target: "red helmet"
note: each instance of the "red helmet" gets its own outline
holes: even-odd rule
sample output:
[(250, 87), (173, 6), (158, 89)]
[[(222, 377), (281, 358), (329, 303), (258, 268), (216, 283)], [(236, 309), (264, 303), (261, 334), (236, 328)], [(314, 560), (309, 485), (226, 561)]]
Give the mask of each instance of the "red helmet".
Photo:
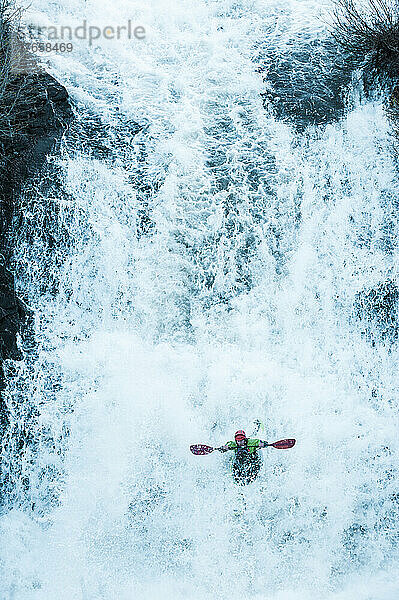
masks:
[(245, 439), (247, 439), (247, 437), (245, 431), (241, 430), (237, 430), (235, 434), (235, 440), (238, 441)]

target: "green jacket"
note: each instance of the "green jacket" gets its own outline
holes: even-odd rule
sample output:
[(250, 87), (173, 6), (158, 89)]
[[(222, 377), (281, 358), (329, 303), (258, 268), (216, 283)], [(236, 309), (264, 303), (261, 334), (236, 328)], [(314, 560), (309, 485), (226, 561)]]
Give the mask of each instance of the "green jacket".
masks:
[[(252, 454), (256, 453), (257, 449), (259, 448), (260, 440), (258, 439), (247, 439), (247, 444), (248, 454)], [(236, 450), (239, 448), (236, 442), (234, 441), (230, 441), (226, 442), (226, 446), (228, 446), (230, 450)]]

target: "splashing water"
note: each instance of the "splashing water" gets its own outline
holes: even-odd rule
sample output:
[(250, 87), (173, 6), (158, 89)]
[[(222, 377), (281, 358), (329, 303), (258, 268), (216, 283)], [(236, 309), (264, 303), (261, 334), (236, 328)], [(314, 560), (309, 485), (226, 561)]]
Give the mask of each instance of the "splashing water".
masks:
[[(397, 181), (387, 118), (379, 102), (356, 102), (342, 121), (296, 133), (261, 103), (264, 86), (256, 61), (261, 46), (286, 47), (306, 31), (308, 40), (321, 35), (320, 5), (311, 2), (267, 3), (260, 0), (183, 1), (174, 6), (162, 0), (113, 4), (98, 0), (43, 5), (37, 0), (29, 10), (49, 23), (123, 23), (129, 18), (147, 29), (145, 41), (108, 41), (92, 47), (76, 43), (72, 54), (52, 57), (51, 69), (67, 87), (77, 106), (77, 119), (65, 141), (55, 182), (36, 182), (23, 194), (24, 223), (18, 234), (16, 260), (19, 293), (34, 310), (35, 345), (20, 364), (11, 365), (7, 399), (11, 418), (3, 452), (7, 497), (0, 520), (0, 598), (17, 600), (170, 598), (215, 599), (238, 595), (260, 599), (390, 600), (397, 597), (398, 452), (397, 429), (398, 358), (395, 334), (385, 335), (376, 304), (371, 318), (362, 300), (381, 285), (397, 286)], [(188, 451), (189, 443), (223, 444), (237, 428), (249, 429), (257, 417), (266, 424), (264, 438), (296, 437), (299, 443), (290, 451), (265, 450), (261, 475), (249, 488), (234, 487), (224, 456), (193, 457)]]

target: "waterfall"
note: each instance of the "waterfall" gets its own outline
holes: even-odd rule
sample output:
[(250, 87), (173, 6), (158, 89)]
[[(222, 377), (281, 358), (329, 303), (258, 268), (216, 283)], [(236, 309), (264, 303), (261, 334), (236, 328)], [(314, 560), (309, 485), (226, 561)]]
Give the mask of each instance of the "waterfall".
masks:
[[(301, 0), (281, 4), (263, 0), (183, 0), (174, 4), (161, 0), (110, 3), (103, 0), (50, 2), (34, 0), (25, 18), (46, 25), (125, 25), (129, 19), (146, 30), (145, 40), (73, 40), (73, 51), (49, 55), (49, 69), (67, 88), (75, 104), (76, 119), (65, 138), (60, 156), (53, 157), (53, 178), (36, 179), (23, 191), (24, 220), (16, 234), (15, 269), (19, 294), (33, 312), (34, 343), (25, 349), (25, 360), (12, 364), (6, 395), (11, 417), (3, 456), (10, 472), (9, 499), (0, 517), (0, 598), (17, 600), (215, 599), (238, 596), (260, 600), (350, 600), (392, 600), (399, 592), (397, 567), (398, 361), (394, 300), (389, 308), (376, 301), (379, 292), (395, 300), (398, 280), (397, 241), (398, 180), (389, 122), (380, 99), (364, 99), (354, 83), (348, 92), (347, 111), (333, 120), (299, 127), (263, 97), (268, 85), (267, 53), (297, 51), (326, 37), (321, 17), (330, 5)], [(295, 436), (298, 444), (291, 450), (264, 449), (262, 471), (254, 483), (242, 489), (233, 484), (225, 455), (192, 456), (190, 443), (222, 445), (241, 427), (249, 432), (256, 418), (263, 422), (266, 441)]]

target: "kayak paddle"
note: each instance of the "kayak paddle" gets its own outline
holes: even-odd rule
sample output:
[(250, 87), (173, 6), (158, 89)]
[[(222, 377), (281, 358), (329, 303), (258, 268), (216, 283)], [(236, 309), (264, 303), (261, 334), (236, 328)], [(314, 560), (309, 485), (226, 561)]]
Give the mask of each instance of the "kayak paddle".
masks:
[(202, 455), (209, 454), (215, 450), (217, 449), (206, 445), (198, 444), (195, 445), (191, 445), (190, 448), (191, 452), (196, 455)]
[(283, 439), (285, 440), (280, 440), (273, 443), (268, 444), (268, 446), (271, 446), (277, 449), (287, 449), (291, 448), (295, 445), (296, 441), (295, 439)]
[[(191, 445), (190, 448), (191, 452), (196, 455), (204, 455), (209, 454), (216, 450), (220, 449), (209, 446), (201, 444), (197, 444), (195, 445)], [(269, 443), (268, 446), (271, 446), (277, 449), (287, 449), (291, 448), (295, 445), (296, 441), (295, 439), (283, 439), (285, 440), (280, 440), (273, 443)]]

